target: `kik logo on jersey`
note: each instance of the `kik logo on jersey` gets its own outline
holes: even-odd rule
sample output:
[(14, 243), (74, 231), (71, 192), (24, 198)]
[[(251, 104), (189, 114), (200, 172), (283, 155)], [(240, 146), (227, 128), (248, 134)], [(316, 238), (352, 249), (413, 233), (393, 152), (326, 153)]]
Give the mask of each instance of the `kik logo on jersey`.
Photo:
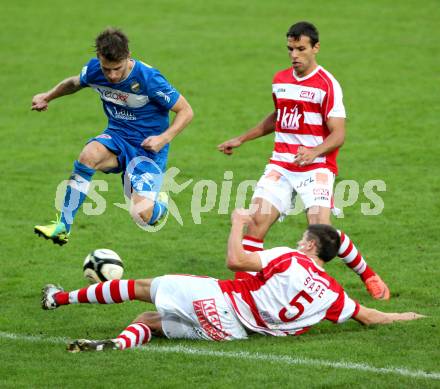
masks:
[(290, 108), (285, 106), (281, 109), (278, 109), (278, 113), (277, 118), (280, 122), (282, 129), (292, 130), (296, 130), (300, 128), (300, 121), (303, 116), (302, 109), (300, 112), (300, 105), (296, 104), (294, 107)]

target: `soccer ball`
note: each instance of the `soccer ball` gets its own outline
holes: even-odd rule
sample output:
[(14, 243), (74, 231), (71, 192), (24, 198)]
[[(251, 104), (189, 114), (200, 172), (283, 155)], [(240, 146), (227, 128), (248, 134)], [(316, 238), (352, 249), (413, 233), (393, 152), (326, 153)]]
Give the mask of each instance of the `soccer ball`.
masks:
[(83, 266), (84, 276), (90, 284), (116, 279), (122, 279), (124, 269), (122, 260), (116, 252), (108, 249), (97, 249), (86, 256)]

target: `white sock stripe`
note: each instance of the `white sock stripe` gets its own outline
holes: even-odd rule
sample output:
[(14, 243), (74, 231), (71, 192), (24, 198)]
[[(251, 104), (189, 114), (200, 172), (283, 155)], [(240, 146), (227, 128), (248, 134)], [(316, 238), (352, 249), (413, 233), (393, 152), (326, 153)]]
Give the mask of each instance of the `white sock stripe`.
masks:
[(367, 266), (366, 262), (364, 260), (360, 260), (362, 261), (355, 267), (353, 269), (356, 273), (360, 275), (361, 274), (364, 272)]
[(350, 241), (350, 239), (345, 234), (345, 238), (341, 243), (340, 247), (338, 251), (338, 255), (342, 254), (348, 248)]
[(120, 337), (119, 335), (116, 339), (117, 339), (117, 340), (120, 344), (121, 345), (121, 349), (123, 349), (127, 348), (126, 340), (125, 339)]
[(242, 245), (246, 245), (262, 249), (264, 244), (262, 243), (264, 242), (258, 243), (250, 240), (244, 239), (242, 239)]
[(131, 339), (132, 338), (128, 335), (130, 334), (129, 331), (126, 330), (128, 329), (124, 329), (118, 336), (118, 338), (122, 338), (120, 337), (125, 336)]
[(356, 257), (358, 255), (358, 251), (354, 246), (347, 256), (343, 257), (342, 258), (343, 262), (347, 264), (351, 263)]
[(145, 336), (145, 332), (143, 328), (140, 328), (140, 326), (137, 326), (133, 324), (128, 327), (129, 328), (133, 330), (137, 330), (139, 334), (139, 336), (136, 341), (136, 335), (130, 332), (133, 337), (134, 340), (132, 346), (136, 346), (141, 345)]
[(151, 330), (146, 324), (142, 323), (135, 323), (138, 325), (143, 328), (145, 336), (144, 337), (143, 343), (149, 343), (152, 337), (152, 332)]
[(99, 284), (98, 283), (92, 285), (87, 288), (87, 298), (90, 303), (96, 303), (98, 302), (96, 296), (96, 289)]
[(112, 300), (110, 289), (110, 285), (112, 281), (107, 281), (103, 283), (103, 285), (102, 289), (104, 301), (108, 304), (110, 304), (114, 303), (113, 298)]
[(145, 326), (143, 326), (139, 324), (134, 324), (129, 327), (131, 327), (135, 329), (139, 332), (139, 336), (138, 345), (142, 345), (144, 341), (146, 335), (146, 331), (144, 327)]
[(131, 340), (131, 344), (130, 348), (136, 347), (137, 346), (136, 337), (132, 332), (125, 330), (120, 334), (123, 335), (124, 335)]
[(119, 283), (119, 288), (120, 294), (122, 301), (126, 301), (129, 300), (128, 285), (128, 280), (120, 280)]
[(78, 296), (79, 290), (76, 290), (69, 293), (69, 303), (74, 304), (78, 303)]
[(84, 194), (87, 194), (88, 190), (89, 190), (90, 182), (79, 174), (74, 174), (72, 180), (71, 178), (68, 182), (68, 186), (69, 186), (73, 189), (78, 191)]

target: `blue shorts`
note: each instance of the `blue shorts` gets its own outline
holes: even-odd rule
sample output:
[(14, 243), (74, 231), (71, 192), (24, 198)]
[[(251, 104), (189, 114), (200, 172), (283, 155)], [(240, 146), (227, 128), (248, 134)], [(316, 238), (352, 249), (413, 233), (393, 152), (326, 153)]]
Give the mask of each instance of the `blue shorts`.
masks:
[(113, 131), (106, 129), (103, 133), (89, 140), (87, 143), (94, 141), (99, 142), (117, 156), (118, 163), (118, 167), (104, 172), (107, 173), (122, 173), (122, 177), (125, 193), (129, 198), (132, 190), (142, 195), (149, 197), (153, 194), (154, 199), (161, 188), (166, 167), (169, 145), (167, 145), (157, 153), (145, 150), (140, 145), (134, 145), (125, 140)]

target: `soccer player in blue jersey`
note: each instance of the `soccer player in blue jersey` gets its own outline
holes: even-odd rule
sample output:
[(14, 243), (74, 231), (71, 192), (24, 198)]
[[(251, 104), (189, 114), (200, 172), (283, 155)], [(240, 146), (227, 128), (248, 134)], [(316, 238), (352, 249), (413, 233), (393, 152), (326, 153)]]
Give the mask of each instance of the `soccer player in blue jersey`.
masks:
[[(130, 56), (127, 36), (118, 29), (108, 28), (95, 39), (97, 58), (92, 58), (83, 68), (80, 75), (67, 78), (48, 91), (34, 96), (32, 102), (32, 110), (46, 111), (51, 100), (76, 92), (85, 87), (91, 87), (100, 95), (104, 111), (108, 118), (108, 125), (104, 132), (88, 141), (76, 161), (66, 189), (63, 208), (60, 217), (49, 225), (35, 226), (35, 233), (60, 245), (67, 243), (74, 217), (85, 199), (90, 182), (96, 170), (106, 173), (122, 173), (125, 187), (131, 199), (131, 215), (137, 223), (152, 225), (157, 224), (167, 213), (167, 196), (160, 193), (161, 178), (166, 166), (169, 144), (175, 136), (181, 132), (193, 118), (193, 111), (186, 99), (165, 79), (159, 71)], [(168, 117), (170, 109), (176, 114), (170, 126)]]

